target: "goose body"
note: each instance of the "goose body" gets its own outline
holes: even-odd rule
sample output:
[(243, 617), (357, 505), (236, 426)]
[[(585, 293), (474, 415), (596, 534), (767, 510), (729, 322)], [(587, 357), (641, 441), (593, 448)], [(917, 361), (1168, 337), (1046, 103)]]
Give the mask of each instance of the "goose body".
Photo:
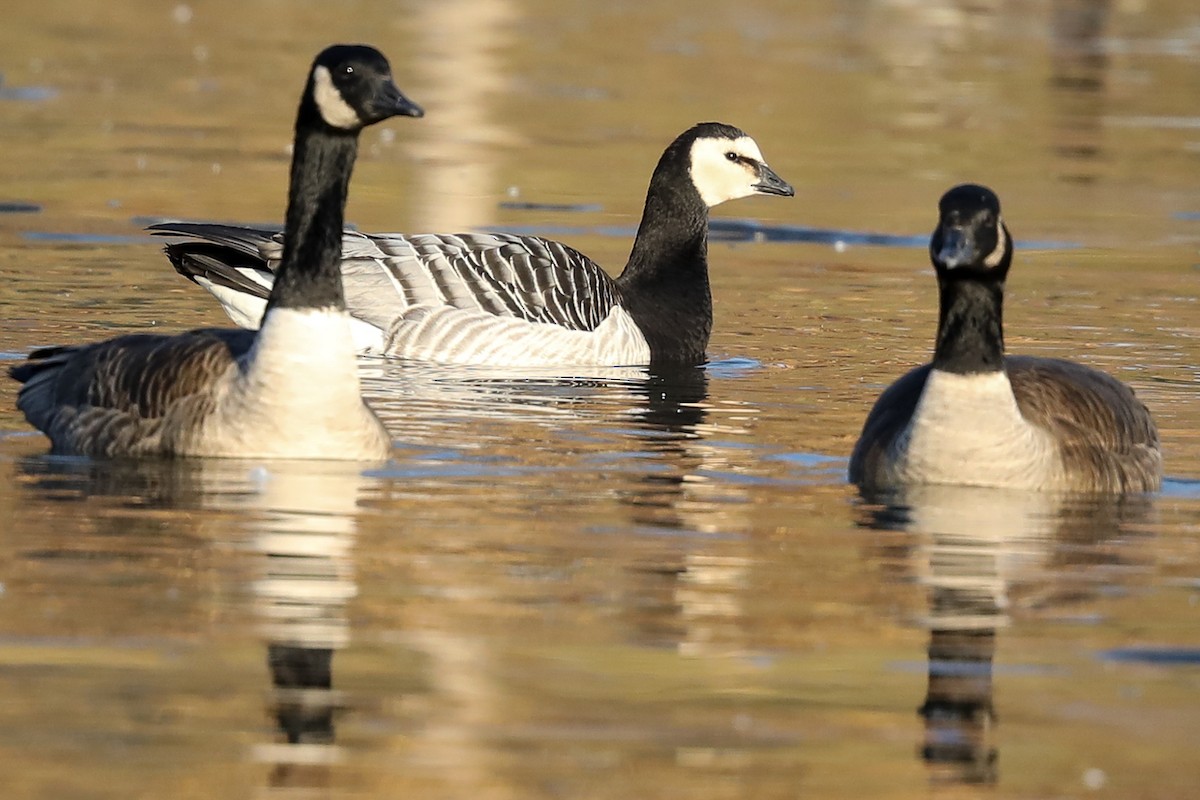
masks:
[(985, 187), (964, 184), (942, 197), (939, 223), (931, 242), (931, 254), (940, 284), (940, 316), (934, 361), (909, 372), (885, 391), (872, 408), (850, 460), (849, 480), (871, 490), (925, 484), (976, 485), (1028, 490), (1109, 493), (1153, 491), (1161, 485), (1162, 460), (1156, 427), (1148, 410), (1128, 386), (1105, 373), (1067, 360), (1004, 355), (1002, 323), (1003, 286), (1012, 257), (1012, 241), (1001, 219), (998, 199)]
[[(738, 129), (718, 123), (702, 123), (681, 134), (665, 151), (652, 176), (640, 227), (626, 269), (615, 279), (584, 254), (568, 246), (538, 237), (493, 233), (435, 234), (342, 234), (342, 273), (358, 351), (433, 362), (511, 366), (689, 364), (703, 362), (713, 320), (707, 268), (708, 211), (715, 204), (753, 194), (793, 195), (793, 189), (766, 165), (755, 141)], [(287, 235), (244, 227), (166, 222), (151, 228), (155, 233), (186, 237), (166, 247), (175, 269), (213, 293), (237, 325), (255, 325), (274, 280)]]
[(389, 453), (391, 439), (360, 396), (350, 319), (345, 310), (338, 263), (345, 201), (360, 128), (395, 115), (421, 116), (422, 111), (396, 89), (385, 57), (370, 47), (340, 45), (327, 48), (314, 61), (298, 112), (286, 224), (289, 240), (258, 331), (202, 329), (171, 336), (129, 335), (93, 344), (42, 349), (9, 371), (22, 385), (17, 404), (31, 423), (50, 438), (53, 452), (104, 457), (193, 456), (381, 460)]

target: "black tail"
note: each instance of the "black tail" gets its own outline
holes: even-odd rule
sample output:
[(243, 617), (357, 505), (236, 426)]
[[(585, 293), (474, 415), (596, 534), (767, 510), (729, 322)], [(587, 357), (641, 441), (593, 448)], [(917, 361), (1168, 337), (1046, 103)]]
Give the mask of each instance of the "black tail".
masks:
[(270, 268), (260, 251), (261, 247), (270, 243), (275, 234), (275, 230), (205, 223), (178, 223), (155, 224), (146, 228), (155, 235), (181, 237), (186, 240), (165, 245), (164, 250), (177, 272), (192, 281), (202, 277), (216, 285), (265, 299), (269, 296), (269, 288), (248, 277), (242, 270), (270, 273)]
[(66, 352), (71, 346), (52, 346), (35, 350), (28, 354), (26, 361), (9, 368), (8, 373), (11, 378), (22, 384), (26, 383), (37, 374), (47, 368), (56, 365), (47, 359)]

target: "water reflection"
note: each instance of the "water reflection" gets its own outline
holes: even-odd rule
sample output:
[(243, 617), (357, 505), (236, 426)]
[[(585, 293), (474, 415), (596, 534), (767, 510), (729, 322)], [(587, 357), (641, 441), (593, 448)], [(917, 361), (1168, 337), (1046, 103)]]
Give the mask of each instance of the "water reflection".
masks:
[(260, 556), (261, 574), (251, 587), (267, 644), (267, 662), (272, 680), (271, 709), (286, 746), (258, 745), (253, 752), (256, 760), (272, 765), (268, 781), (272, 788), (329, 785), (329, 770), (343, 759), (335, 740), (334, 715), (344, 702), (333, 686), (333, 655), (350, 644), (350, 632), (345, 606), (356, 594), (352, 556), (357, 526), (358, 507), (365, 479), (353, 465), (319, 465), (297, 462), (258, 467), (249, 472), (257, 492), (214, 495), (215, 507), (250, 515), (248, 548)]
[[(103, 503), (107, 508), (129, 508), (129, 513), (96, 513), (89, 534), (102, 541), (126, 543), (127, 550), (109, 548), (108, 556), (138, 560), (146, 558), (139, 548), (164, 549), (161, 538), (170, 531), (176, 539), (186, 530), (192, 539), (178, 544), (190, 550), (232, 548), (250, 557), (236, 562), (248, 575), (250, 605), (264, 641), (265, 661), (273, 682), (268, 711), (278, 726), (279, 742), (254, 745), (253, 760), (270, 765), (267, 781), (271, 788), (328, 786), (331, 767), (344, 759), (335, 742), (334, 714), (346, 705), (344, 697), (333, 688), (333, 657), (351, 642), (345, 606), (356, 594), (352, 556), (359, 504), (366, 480), (354, 466), (334, 463), (270, 462), (270, 466), (238, 461), (165, 461), (109, 462), (39, 456), (18, 463), (28, 490), (47, 503)], [(134, 629), (139, 638), (157, 630), (146, 617)], [(78, 555), (80, 546), (74, 541), (70, 551)]]
[(509, 0), (443, 0), (435, 3), (420, 3), (411, 8), (413, 30), (424, 33), (417, 41), (418, 65), (424, 67), (423, 103), (431, 112), (414, 135), (419, 138), (413, 148), (422, 162), (414, 194), (421, 199), (408, 222), (410, 231), (461, 230), (490, 221), (497, 193), (498, 150), (522, 141), (514, 129), (496, 116), (496, 106), (512, 90), (505, 55), (521, 29), (521, 10)]
[(1054, 112), (1054, 152), (1061, 159), (1059, 179), (1072, 183), (1091, 184), (1099, 178), (1098, 170), (1102, 157), (1103, 124), (1107, 103), (1105, 91), (1109, 60), (1103, 43), (1111, 10), (1110, 0), (1057, 0), (1053, 5), (1050, 24), (1051, 46), (1051, 74), (1049, 80)]
[[(752, 561), (741, 553), (711, 553), (712, 539), (732, 540), (748, 528), (746, 487), (727, 479), (747, 469), (744, 454), (728, 446), (728, 441), (746, 432), (735, 420), (755, 417), (757, 410), (744, 403), (715, 419), (708, 399), (710, 379), (707, 368), (595, 369), (567, 378), (544, 371), (448, 367), (380, 361), (372, 391), (387, 392), (375, 404), (383, 420), (402, 445), (436, 446), (435, 452), (400, 459), (388, 476), (426, 478), (438, 470), (460, 476), (476, 475), (484, 479), (517, 470), (545, 470), (566, 487), (600, 480), (623, 513), (590, 526), (595, 536), (622, 539), (631, 535), (648, 543), (644, 555), (620, 574), (632, 643), (699, 655), (726, 653), (738, 647), (743, 612), (740, 599)], [(486, 461), (476, 452), (486, 442)]]
[(1057, 613), (1095, 598), (1116, 575), (1127, 579), (1131, 570), (1150, 566), (1133, 561), (1128, 549), (1113, 544), (1130, 536), (1130, 525), (1146, 521), (1152, 508), (1147, 497), (1097, 499), (966, 487), (924, 486), (867, 498), (860, 524), (880, 530), (902, 532), (902, 538), (881, 540), (882, 562), (895, 580), (915, 580), (927, 589), (927, 611), (915, 622), (929, 631), (927, 694), (918, 711), (924, 720), (924, 743), (920, 752), (935, 782), (991, 784), (998, 780), (998, 745), (994, 730), (997, 718), (993, 703), (994, 665), (999, 631), (1019, 615)]

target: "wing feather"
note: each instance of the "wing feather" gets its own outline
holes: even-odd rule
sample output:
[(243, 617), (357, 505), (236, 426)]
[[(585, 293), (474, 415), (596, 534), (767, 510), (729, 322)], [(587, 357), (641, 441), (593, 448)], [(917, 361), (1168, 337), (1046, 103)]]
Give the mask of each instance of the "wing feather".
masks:
[(1058, 359), (1014, 356), (1006, 359), (1006, 367), (1021, 414), (1031, 423), (1049, 431), (1059, 444), (1065, 467), (1069, 473), (1090, 476), (1096, 488), (1120, 487), (1122, 491), (1151, 491), (1160, 486), (1162, 461), (1157, 429), (1149, 411), (1129, 386), (1108, 374), (1077, 363)]
[(849, 468), (849, 481), (856, 484), (876, 485), (882, 481), (886, 470), (889, 449), (896, 438), (903, 432), (915, 412), (931, 368), (928, 364), (910, 371), (888, 387), (877, 400), (868, 415), (851, 457)]
[[(591, 259), (566, 245), (532, 236), (496, 233), (434, 234), (366, 234), (346, 230), (343, 239), (343, 273), (348, 309), (353, 316), (386, 332), (416, 306), (449, 306), (582, 331), (595, 330), (620, 300), (615, 282)], [(183, 238), (167, 246), (169, 256), (180, 272), (194, 281), (198, 275), (219, 286), (261, 299), (268, 295), (282, 252), (282, 234), (272, 230), (199, 223), (164, 223), (150, 227), (155, 234)]]
[[(145, 455), (155, 453), (160, 444), (163, 422), (186, 404), (193, 410), (211, 409), (220, 377), (227, 375), (253, 343), (254, 332), (241, 330), (201, 329), (173, 336), (129, 335), (90, 345), (49, 348), (32, 352), (28, 361), (10, 368), (10, 375), (23, 384), (16, 403), (31, 424), (50, 436), (54, 451), (99, 456)], [(199, 420), (204, 414), (191, 415)]]

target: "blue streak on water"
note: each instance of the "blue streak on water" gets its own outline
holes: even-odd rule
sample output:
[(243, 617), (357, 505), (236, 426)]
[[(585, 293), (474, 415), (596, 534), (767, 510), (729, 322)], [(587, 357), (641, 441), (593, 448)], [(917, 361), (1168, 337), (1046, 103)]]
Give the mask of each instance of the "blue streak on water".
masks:
[(563, 204), (517, 201), (506, 201), (499, 203), (499, 208), (508, 210), (561, 212), (574, 213), (589, 213), (600, 212), (604, 207), (600, 204), (589, 203), (573, 204)]
[(843, 465), (847, 464), (847, 458), (816, 453), (795, 452), (797, 453), (784, 453), (767, 456), (765, 460), (779, 461), (796, 464), (807, 467), (829, 466), (834, 464)]
[(728, 379), (743, 378), (763, 367), (762, 362), (755, 359), (743, 357), (731, 357), (707, 363), (705, 367), (706, 373), (715, 378)]
[(1200, 480), (1180, 478), (1169, 478), (1164, 478), (1161, 493), (1164, 496), (1200, 499)]
[(12, 101), (41, 102), (56, 98), (59, 94), (58, 90), (51, 87), (35, 86), (18, 87), (14, 86), (6, 87), (0, 86), (0, 101), (8, 100)]
[[(789, 487), (807, 485), (826, 485), (830, 483), (840, 483), (843, 479), (843, 471), (839, 469), (834, 471), (822, 470), (807, 476), (796, 475), (791, 477), (774, 477), (708, 469), (697, 469), (694, 474), (718, 484), (730, 486), (744, 486)], [(826, 475), (835, 480), (820, 479), (820, 477)]]
[(4, 202), (0, 202), (0, 214), (37, 213), (42, 212), (42, 206), (37, 204), (17, 201), (8, 201)]
[(1178, 212), (1173, 215), (1176, 219), (1184, 221), (1200, 221), (1200, 212)]
[[(765, 225), (755, 220), (722, 218), (709, 221), (710, 240), (729, 242), (763, 242), (828, 244), (835, 247), (854, 246), (868, 246), (922, 249), (928, 247), (929, 234), (901, 235), (781, 224)], [(608, 226), (500, 226), (488, 229), (520, 235), (557, 236), (574, 235), (599, 235), (607, 237), (632, 238), (636, 230), (628, 227)], [(1017, 243), (1017, 248), (1023, 250), (1064, 250), (1081, 248), (1082, 244), (1075, 242), (1048, 240), (1025, 240)]]
[(1144, 646), (1134, 647), (1118, 648), (1099, 652), (1098, 656), (1101, 660), (1129, 663), (1143, 663), (1161, 666), (1200, 666), (1200, 648), (1174, 647), (1157, 647)]
[(412, 465), (403, 466), (395, 464), (376, 470), (371, 470), (364, 473), (367, 477), (404, 480), (446, 478), (485, 478), (512, 477), (531, 474), (542, 471), (537, 468), (463, 463), (450, 464)]
[(26, 231), (21, 233), (22, 238), (36, 242), (88, 245), (102, 244), (106, 245), (115, 244), (159, 244), (154, 239), (143, 235), (129, 235), (78, 233), (38, 231)]
[(994, 664), (986, 665), (975, 662), (959, 662), (944, 660), (933, 661), (893, 661), (888, 664), (889, 669), (907, 673), (932, 673), (938, 675), (950, 675), (974, 677), (986, 676), (990, 674), (1001, 675), (1037, 675), (1060, 674), (1064, 671), (1056, 667), (1028, 664)]

